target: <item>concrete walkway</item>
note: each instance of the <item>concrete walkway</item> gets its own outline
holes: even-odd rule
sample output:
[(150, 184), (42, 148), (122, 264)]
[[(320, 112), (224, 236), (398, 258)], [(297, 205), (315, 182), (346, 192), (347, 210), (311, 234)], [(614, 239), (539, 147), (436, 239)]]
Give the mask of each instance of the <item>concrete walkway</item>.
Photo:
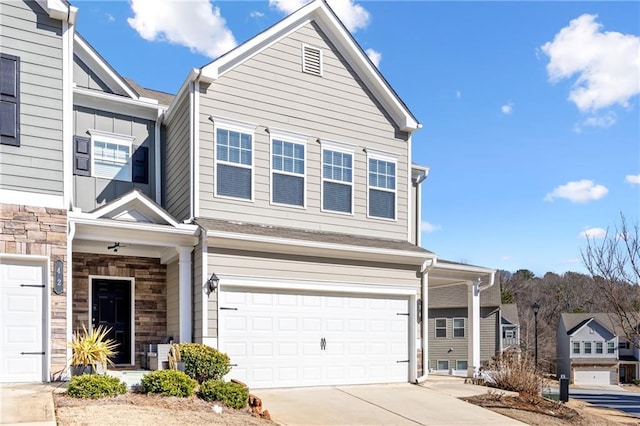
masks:
[(268, 409), (274, 421), (283, 425), (437, 425), (522, 425), (522, 423), (477, 406), (462, 401), (453, 395), (466, 396), (487, 392), (487, 388), (476, 387), (470, 388), (462, 383), (445, 383), (442, 390), (428, 387), (405, 384), (372, 385), (256, 390), (255, 394), (262, 399), (264, 408)]
[(53, 391), (61, 384), (30, 384), (4, 384), (0, 385), (0, 424), (18, 424), (22, 426), (28, 425), (41, 426), (56, 426), (53, 398)]

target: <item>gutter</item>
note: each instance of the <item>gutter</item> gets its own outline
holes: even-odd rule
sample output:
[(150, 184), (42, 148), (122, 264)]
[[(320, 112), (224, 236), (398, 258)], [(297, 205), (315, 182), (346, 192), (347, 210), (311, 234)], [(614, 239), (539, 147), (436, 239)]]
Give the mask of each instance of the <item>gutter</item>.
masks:
[(422, 352), (421, 355), (422, 359), (423, 375), (415, 379), (415, 384), (419, 384), (425, 381), (428, 377), (428, 317), (428, 274), (437, 265), (437, 256), (426, 260), (421, 267), (421, 289), (422, 293), (421, 308), (422, 315), (421, 316), (421, 348)]

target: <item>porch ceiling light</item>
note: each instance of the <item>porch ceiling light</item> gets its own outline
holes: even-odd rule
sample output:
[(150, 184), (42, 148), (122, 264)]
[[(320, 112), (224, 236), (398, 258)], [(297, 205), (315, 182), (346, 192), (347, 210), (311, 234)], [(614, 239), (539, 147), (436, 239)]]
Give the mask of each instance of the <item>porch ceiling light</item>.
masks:
[(215, 275), (215, 271), (207, 281), (207, 290), (209, 294), (213, 292), (218, 288), (219, 282), (220, 281), (216, 274)]

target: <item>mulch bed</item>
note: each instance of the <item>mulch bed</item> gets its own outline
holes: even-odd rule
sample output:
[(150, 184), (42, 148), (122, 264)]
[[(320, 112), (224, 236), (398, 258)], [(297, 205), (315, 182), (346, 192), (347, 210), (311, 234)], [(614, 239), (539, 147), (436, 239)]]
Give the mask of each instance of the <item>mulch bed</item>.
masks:
[(506, 395), (496, 392), (471, 397), (461, 398), (466, 401), (489, 409), (495, 408), (516, 409), (545, 415), (572, 422), (581, 416), (577, 411), (566, 406), (560, 402), (542, 398), (536, 398), (526, 399), (519, 396)]

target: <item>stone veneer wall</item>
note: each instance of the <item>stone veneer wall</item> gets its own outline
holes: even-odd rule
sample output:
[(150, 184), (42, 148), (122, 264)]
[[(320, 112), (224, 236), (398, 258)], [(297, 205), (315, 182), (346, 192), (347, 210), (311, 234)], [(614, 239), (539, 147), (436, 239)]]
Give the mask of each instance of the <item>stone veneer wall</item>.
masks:
[[(0, 206), (0, 253), (7, 254), (49, 256), (49, 280), (47, 297), (50, 301), (50, 311), (51, 315), (47, 322), (50, 326), (51, 350), (50, 358), (51, 368), (51, 380), (59, 379), (66, 369), (67, 359), (66, 315), (67, 303), (66, 294), (67, 284), (66, 280), (67, 260), (67, 212), (63, 209), (4, 204)], [(54, 264), (58, 260), (62, 260), (64, 267), (64, 284), (65, 292), (59, 296), (53, 293)]]
[(82, 328), (82, 324), (89, 325), (89, 308), (88, 304), (89, 280), (89, 275), (118, 278), (122, 277), (135, 278), (134, 302), (135, 306), (134, 316), (135, 326), (135, 364), (138, 369), (141, 365), (140, 358), (142, 351), (141, 345), (147, 343), (163, 343), (167, 337), (167, 276), (166, 265), (160, 263), (160, 259), (113, 255), (90, 254), (84, 253), (73, 253), (73, 300), (72, 313), (74, 330)]

